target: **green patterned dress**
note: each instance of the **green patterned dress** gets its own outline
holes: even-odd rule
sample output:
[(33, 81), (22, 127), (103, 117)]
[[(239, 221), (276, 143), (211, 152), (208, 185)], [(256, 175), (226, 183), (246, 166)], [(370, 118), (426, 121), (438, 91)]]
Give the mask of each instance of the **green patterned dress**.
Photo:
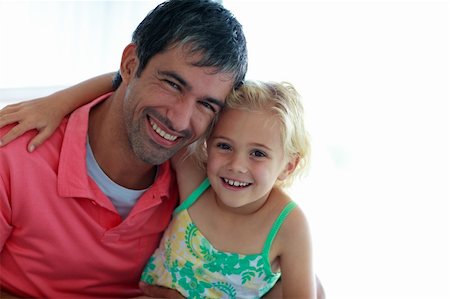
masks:
[(269, 257), (269, 252), (272, 242), (285, 218), (294, 207), (295, 203), (291, 202), (284, 208), (273, 225), (265, 243), (262, 253), (246, 255), (237, 253), (223, 252), (216, 249), (211, 244), (202, 234), (192, 221), (187, 210), (210, 185), (209, 180), (207, 179), (175, 210), (173, 220), (166, 230), (159, 247), (148, 261), (141, 278), (145, 282), (175, 289), (188, 298), (259, 298), (272, 288), (282, 273), (272, 273)]

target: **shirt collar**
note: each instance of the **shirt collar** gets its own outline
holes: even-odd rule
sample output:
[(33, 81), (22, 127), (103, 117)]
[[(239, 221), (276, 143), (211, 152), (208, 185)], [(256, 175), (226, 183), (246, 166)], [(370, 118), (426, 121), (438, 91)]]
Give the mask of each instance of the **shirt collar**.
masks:
[[(66, 197), (81, 197), (90, 198), (98, 201), (100, 200), (98, 195), (99, 189), (93, 182), (88, 175), (86, 164), (86, 145), (89, 116), (89, 112), (94, 106), (110, 97), (112, 93), (108, 93), (74, 111), (69, 117), (66, 128), (61, 150), (58, 172), (58, 189), (61, 196)], [(150, 197), (154, 200), (159, 200), (164, 197), (169, 197), (171, 191), (168, 183), (171, 179), (173, 175), (169, 160), (159, 166), (159, 172), (151, 188), (144, 193), (143, 197)], [(103, 201), (108, 201), (103, 203), (108, 206), (112, 205), (105, 195)]]

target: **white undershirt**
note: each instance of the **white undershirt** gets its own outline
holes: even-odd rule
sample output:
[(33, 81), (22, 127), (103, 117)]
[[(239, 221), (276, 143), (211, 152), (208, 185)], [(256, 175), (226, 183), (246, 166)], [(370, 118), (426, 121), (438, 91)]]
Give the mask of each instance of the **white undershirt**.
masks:
[(115, 207), (120, 216), (124, 219), (126, 218), (140, 197), (148, 188), (141, 190), (135, 190), (126, 188), (116, 183), (109, 178), (100, 167), (96, 161), (89, 143), (89, 140), (87, 140), (86, 151), (86, 158), (88, 174), (97, 184), (104, 194), (110, 199), (112, 203)]

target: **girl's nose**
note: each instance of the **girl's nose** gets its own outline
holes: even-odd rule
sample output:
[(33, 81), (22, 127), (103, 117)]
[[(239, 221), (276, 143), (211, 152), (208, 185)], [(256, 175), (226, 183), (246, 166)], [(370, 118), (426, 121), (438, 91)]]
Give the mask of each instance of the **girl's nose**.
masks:
[(231, 158), (229, 165), (229, 170), (235, 172), (241, 173), (245, 173), (247, 172), (247, 168), (246, 163), (245, 154), (238, 153), (234, 153), (232, 157)]

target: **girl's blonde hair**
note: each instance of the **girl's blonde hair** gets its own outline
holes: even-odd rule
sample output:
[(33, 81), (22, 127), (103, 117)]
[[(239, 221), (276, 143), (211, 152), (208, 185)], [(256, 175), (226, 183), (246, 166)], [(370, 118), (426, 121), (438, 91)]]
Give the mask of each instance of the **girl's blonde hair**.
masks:
[[(305, 173), (310, 161), (310, 140), (309, 135), (304, 126), (304, 112), (301, 97), (293, 85), (287, 82), (274, 82), (246, 81), (236, 90), (232, 91), (226, 100), (226, 104), (224, 109), (239, 109), (251, 111), (271, 111), (279, 121), (281, 130), (280, 134), (284, 149), (285, 155), (289, 158), (298, 158), (299, 162), (296, 168), (285, 180), (276, 182), (278, 186), (285, 187), (290, 186), (295, 179)], [(194, 148), (194, 154), (200, 164), (204, 167), (206, 160), (206, 147), (204, 142), (211, 132), (217, 120), (216, 119), (208, 132), (206, 133), (205, 138), (198, 142)]]

